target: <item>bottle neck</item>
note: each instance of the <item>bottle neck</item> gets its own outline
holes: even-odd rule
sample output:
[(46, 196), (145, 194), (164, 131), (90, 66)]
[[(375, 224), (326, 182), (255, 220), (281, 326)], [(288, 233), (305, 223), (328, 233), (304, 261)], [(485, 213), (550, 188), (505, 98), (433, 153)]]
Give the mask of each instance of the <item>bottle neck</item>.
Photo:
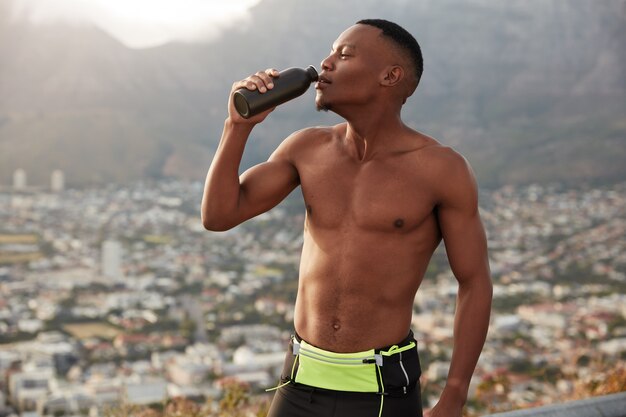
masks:
[(317, 81), (319, 77), (317, 70), (312, 65), (308, 67), (307, 67), (306, 71), (310, 78), (311, 82)]

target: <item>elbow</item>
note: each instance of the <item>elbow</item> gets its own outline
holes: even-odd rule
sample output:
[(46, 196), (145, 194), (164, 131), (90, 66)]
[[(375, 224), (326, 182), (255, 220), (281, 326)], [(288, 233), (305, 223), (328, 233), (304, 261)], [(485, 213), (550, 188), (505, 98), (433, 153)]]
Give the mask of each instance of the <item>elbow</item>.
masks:
[(222, 215), (216, 214), (207, 213), (203, 211), (201, 215), (203, 227), (208, 231), (221, 232), (229, 230), (236, 226), (238, 224), (227, 217)]
[(205, 216), (202, 216), (202, 223), (204, 228), (209, 231), (217, 232), (221, 232), (226, 231), (232, 228), (234, 226), (229, 225), (225, 222), (218, 219)]
[(490, 306), (491, 308), (493, 301), (493, 284), (491, 279), (489, 275), (485, 280), (483, 290), (482, 289), (484, 301), (485, 304)]
[(231, 229), (233, 227), (216, 222), (209, 222), (203, 221), (203, 227), (208, 231), (219, 232), (223, 232)]
[(213, 207), (209, 205), (206, 199), (203, 199), (200, 212), (202, 224), (205, 229), (209, 231), (213, 231), (218, 232), (225, 231), (231, 228), (226, 225), (225, 216)]
[(227, 230), (220, 227), (216, 224), (211, 222), (208, 222), (203, 220), (202, 223), (205, 230), (215, 232), (219, 232)]
[(493, 284), (489, 273), (475, 275), (470, 278), (459, 280), (459, 292), (462, 294), (471, 294), (479, 297), (490, 304), (493, 298)]
[(489, 274), (485, 274), (480, 280), (477, 280), (478, 290), (482, 293), (485, 300), (491, 302), (493, 298), (493, 284), (491, 278)]
[(209, 204), (208, 200), (204, 200), (202, 203), (200, 213), (203, 227), (208, 231), (221, 232), (229, 230), (239, 225), (243, 221), (236, 207), (232, 208), (226, 206), (215, 201), (211, 202), (214, 204)]

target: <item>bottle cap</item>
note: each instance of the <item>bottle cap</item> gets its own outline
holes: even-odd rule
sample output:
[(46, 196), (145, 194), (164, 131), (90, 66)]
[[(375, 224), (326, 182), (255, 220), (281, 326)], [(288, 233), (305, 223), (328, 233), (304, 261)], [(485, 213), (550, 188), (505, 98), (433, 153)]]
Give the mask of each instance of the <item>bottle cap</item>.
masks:
[(317, 81), (319, 77), (319, 75), (317, 71), (314, 66), (310, 65), (311, 66), (308, 66), (306, 70), (309, 75), (310, 76), (312, 81)]

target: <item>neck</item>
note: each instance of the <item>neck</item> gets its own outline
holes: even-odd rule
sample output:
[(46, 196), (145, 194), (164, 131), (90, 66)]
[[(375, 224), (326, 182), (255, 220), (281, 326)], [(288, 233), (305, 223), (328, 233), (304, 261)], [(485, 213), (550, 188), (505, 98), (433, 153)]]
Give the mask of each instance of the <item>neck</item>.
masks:
[(347, 121), (346, 140), (355, 156), (360, 162), (365, 162), (372, 159), (378, 152), (389, 148), (390, 140), (399, 136), (399, 132), (405, 128), (400, 116), (400, 112), (392, 109), (382, 110), (379, 107), (378, 111), (374, 111), (360, 112), (356, 115), (352, 117), (348, 116), (344, 116)]

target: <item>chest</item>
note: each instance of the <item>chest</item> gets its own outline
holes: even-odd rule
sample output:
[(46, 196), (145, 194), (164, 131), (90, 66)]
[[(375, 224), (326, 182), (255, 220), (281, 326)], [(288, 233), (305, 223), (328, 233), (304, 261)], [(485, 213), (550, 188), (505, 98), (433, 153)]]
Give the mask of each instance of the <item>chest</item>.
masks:
[(356, 226), (361, 229), (380, 231), (406, 231), (414, 229), (433, 213), (434, 201), (428, 179), (419, 167), (400, 158), (383, 161), (372, 161), (365, 164), (358, 164), (330, 158), (326, 160), (319, 160), (313, 164), (307, 164), (299, 169), (303, 196), (306, 204), (309, 224), (323, 228), (336, 228)]

